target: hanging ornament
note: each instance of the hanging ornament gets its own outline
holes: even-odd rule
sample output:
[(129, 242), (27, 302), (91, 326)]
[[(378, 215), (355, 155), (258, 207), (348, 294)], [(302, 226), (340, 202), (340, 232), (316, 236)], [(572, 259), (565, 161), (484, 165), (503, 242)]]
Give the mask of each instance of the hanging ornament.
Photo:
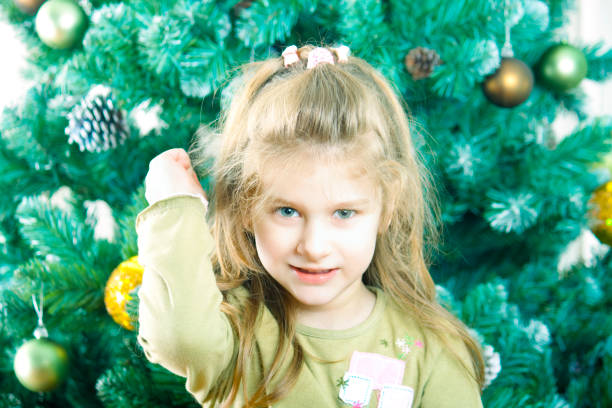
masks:
[(596, 189), (593, 193), (589, 202), (591, 208), (589, 213), (592, 225), (591, 228), (595, 236), (604, 244), (612, 246), (612, 181), (608, 181)]
[(65, 349), (57, 343), (48, 339), (48, 333), (43, 322), (43, 296), (41, 287), (40, 302), (40, 309), (36, 302), (35, 295), (32, 296), (34, 307), (38, 316), (38, 325), (34, 333), (35, 338), (20, 346), (15, 355), (13, 367), (17, 378), (22, 385), (28, 389), (35, 392), (45, 392), (54, 390), (63, 383), (67, 375), (68, 369), (68, 355)]
[(515, 58), (509, 57), (502, 57), (500, 67), (492, 74), (487, 77), (483, 83), (483, 92), (489, 101), (498, 106), (508, 108), (514, 107), (525, 101), (529, 96), (533, 88), (534, 79), (531, 69), (523, 62)]
[(133, 322), (126, 310), (126, 305), (132, 298), (132, 292), (139, 287), (142, 281), (143, 266), (138, 263), (138, 257), (135, 256), (123, 262), (113, 271), (107, 282), (105, 289), (104, 301), (107, 311), (116, 323), (129, 330), (134, 330)]
[(15, 5), (23, 12), (30, 15), (35, 15), (38, 10), (45, 0), (14, 0)]
[(536, 70), (538, 79), (544, 86), (556, 92), (564, 92), (576, 87), (587, 75), (588, 66), (586, 58), (583, 52), (574, 46), (567, 44), (558, 44), (549, 48), (542, 56), (537, 64)]
[(525, 63), (518, 59), (514, 58), (510, 37), (510, 24), (508, 16), (508, 1), (506, 0), (506, 6), (504, 11), (505, 17), (505, 43), (501, 53), (502, 57), (500, 67), (492, 74), (486, 77), (482, 85), (483, 92), (489, 101), (498, 106), (508, 108), (514, 107), (524, 102), (529, 96), (533, 88), (534, 78), (532, 71)]
[(110, 95), (110, 89), (103, 86), (98, 86), (93, 88), (81, 102), (73, 108), (68, 115), (69, 123), (64, 132), (69, 136), (69, 143), (75, 142), (79, 145), (80, 151), (98, 152), (116, 147), (124, 142), (127, 137), (127, 131), (128, 127), (121, 110), (116, 109)]
[(436, 66), (441, 65), (443, 62), (436, 51), (422, 47), (418, 47), (411, 50), (405, 57), (404, 61), (406, 68), (414, 80), (417, 80), (429, 77)]
[(43, 42), (50, 47), (57, 49), (67, 49), (79, 44), (88, 25), (88, 20), (86, 15), (82, 8), (73, 0), (48, 0), (39, 9), (35, 19), (35, 25), (36, 31)]

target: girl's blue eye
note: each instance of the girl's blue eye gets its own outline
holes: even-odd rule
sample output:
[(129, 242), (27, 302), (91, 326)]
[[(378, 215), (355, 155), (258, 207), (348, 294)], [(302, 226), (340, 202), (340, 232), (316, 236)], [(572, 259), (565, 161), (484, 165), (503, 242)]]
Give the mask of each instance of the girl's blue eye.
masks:
[(341, 209), (337, 210), (336, 210), (335, 214), (341, 219), (347, 219), (351, 217), (355, 214), (355, 211), (353, 210)]
[(298, 215), (298, 213), (295, 209), (288, 207), (281, 207), (277, 209), (277, 211), (281, 216), (286, 217), (294, 217)]

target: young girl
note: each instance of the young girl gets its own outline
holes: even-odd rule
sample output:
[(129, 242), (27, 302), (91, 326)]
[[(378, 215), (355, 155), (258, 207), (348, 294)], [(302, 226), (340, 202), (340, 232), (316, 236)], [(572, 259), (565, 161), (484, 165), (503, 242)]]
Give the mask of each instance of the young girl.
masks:
[[(206, 221), (207, 201), (187, 153), (180, 149), (168, 150), (152, 160), (145, 184), (149, 205), (137, 218), (139, 258), (145, 269), (140, 294), (139, 339), (148, 359), (186, 378), (186, 389), (204, 406), (239, 407), (463, 407), (481, 407), (480, 392), (484, 378), (481, 350), (462, 323), (438, 304), (434, 285), (424, 259), (424, 236), (433, 222), (426, 200), (427, 184), (410, 139), (408, 118), (392, 89), (382, 76), (363, 60), (348, 56), (348, 48), (291, 47), (282, 56), (246, 66), (244, 84), (222, 119), (221, 147), (215, 158), (211, 230)], [(210, 138), (201, 134), (200, 146), (212, 144)]]

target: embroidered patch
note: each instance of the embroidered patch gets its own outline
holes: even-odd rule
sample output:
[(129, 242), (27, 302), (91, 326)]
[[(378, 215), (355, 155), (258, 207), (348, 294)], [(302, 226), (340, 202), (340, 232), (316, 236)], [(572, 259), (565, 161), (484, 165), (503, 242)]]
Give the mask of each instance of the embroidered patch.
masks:
[(343, 384), (345, 385), (340, 388), (339, 398), (344, 402), (354, 406), (357, 404), (365, 407), (369, 402), (372, 391), (372, 379), (368, 377), (349, 373), (346, 373), (343, 378)]
[(413, 400), (414, 392), (412, 388), (399, 385), (385, 385), (382, 389), (379, 401), (378, 408), (411, 408)]
[(342, 389), (348, 385), (348, 381), (342, 377), (343, 378), (339, 378), (336, 382), (336, 386), (341, 389)]
[(415, 340), (412, 336), (407, 335), (402, 338), (397, 338), (395, 344), (400, 350), (400, 353), (398, 354), (398, 358), (404, 360), (407, 358), (408, 354), (412, 351), (413, 347), (421, 348), (425, 347), (421, 341)]
[(404, 376), (405, 362), (397, 359), (374, 353), (354, 351), (352, 355), (348, 372), (351, 374), (355, 374), (372, 378), (372, 389), (382, 389), (383, 385), (392, 384), (401, 384)]

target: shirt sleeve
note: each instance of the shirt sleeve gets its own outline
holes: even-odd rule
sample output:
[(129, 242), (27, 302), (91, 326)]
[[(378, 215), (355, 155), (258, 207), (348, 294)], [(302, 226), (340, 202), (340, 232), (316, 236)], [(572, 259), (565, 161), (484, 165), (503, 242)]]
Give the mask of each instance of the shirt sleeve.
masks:
[[(425, 383), (420, 408), (449, 408), (453, 407), (476, 408), (482, 408), (482, 404), (480, 390), (478, 384), (450, 352), (446, 348), (442, 347), (434, 360), (430, 375)], [(462, 358), (469, 368), (473, 365), (468, 356), (467, 350), (464, 350)]]
[(138, 236), (139, 262), (145, 267), (139, 295), (139, 329), (138, 340), (150, 361), (161, 365), (170, 371), (186, 378), (186, 388), (201, 403), (231, 361), (234, 350), (233, 330), (227, 316), (220, 311), (222, 296), (217, 287), (210, 259), (214, 243), (205, 218), (206, 206), (200, 198), (185, 195), (168, 198), (152, 204), (139, 214), (136, 220), (136, 229)]

